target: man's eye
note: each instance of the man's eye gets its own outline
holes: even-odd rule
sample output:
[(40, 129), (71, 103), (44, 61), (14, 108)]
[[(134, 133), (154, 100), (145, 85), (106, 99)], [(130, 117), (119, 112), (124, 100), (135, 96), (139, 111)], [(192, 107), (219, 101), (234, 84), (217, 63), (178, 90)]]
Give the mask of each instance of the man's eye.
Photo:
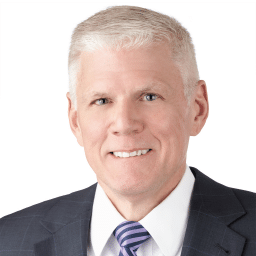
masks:
[(150, 93), (149, 94), (145, 94), (144, 97), (145, 97), (147, 101), (152, 101), (158, 98), (158, 95)]
[[(144, 95), (143, 94), (143, 98), (147, 101), (152, 101), (156, 100), (159, 96), (157, 94), (149, 93)], [(93, 103), (97, 105), (104, 105), (110, 102), (109, 101), (107, 98), (101, 98), (96, 100)]]
[(103, 105), (107, 103), (109, 101), (105, 98), (103, 98), (95, 100), (95, 103), (98, 105)]

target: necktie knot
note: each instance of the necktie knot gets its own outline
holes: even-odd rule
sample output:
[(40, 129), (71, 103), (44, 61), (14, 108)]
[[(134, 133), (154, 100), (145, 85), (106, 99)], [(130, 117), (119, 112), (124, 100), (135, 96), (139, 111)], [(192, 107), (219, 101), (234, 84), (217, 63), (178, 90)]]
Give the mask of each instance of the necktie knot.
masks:
[(136, 252), (142, 243), (143, 243), (151, 237), (151, 236), (147, 230), (138, 222), (132, 221), (125, 221), (118, 225), (117, 227), (114, 231), (113, 233), (117, 240), (121, 248), (119, 255), (120, 256), (132, 255), (136, 256)]

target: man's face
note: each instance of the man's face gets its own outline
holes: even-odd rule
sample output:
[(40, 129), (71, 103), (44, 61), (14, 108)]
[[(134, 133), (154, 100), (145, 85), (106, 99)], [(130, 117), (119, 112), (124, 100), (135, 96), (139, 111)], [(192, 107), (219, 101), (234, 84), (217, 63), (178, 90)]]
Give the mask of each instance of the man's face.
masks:
[[(76, 136), (80, 145), (84, 147), (86, 157), (90, 165), (96, 174), (99, 183), (113, 192), (125, 195), (139, 194), (152, 190), (156, 190), (168, 184), (185, 170), (186, 155), (193, 117), (191, 108), (188, 108), (184, 95), (183, 83), (180, 73), (171, 59), (170, 52), (166, 44), (131, 50), (122, 50), (118, 52), (109, 50), (100, 50), (90, 53), (83, 53), (81, 57), (81, 70), (78, 76), (77, 99), (77, 119), (78, 125)], [(147, 153), (139, 156), (125, 157), (117, 157), (110, 152), (129, 152), (152, 149)]]

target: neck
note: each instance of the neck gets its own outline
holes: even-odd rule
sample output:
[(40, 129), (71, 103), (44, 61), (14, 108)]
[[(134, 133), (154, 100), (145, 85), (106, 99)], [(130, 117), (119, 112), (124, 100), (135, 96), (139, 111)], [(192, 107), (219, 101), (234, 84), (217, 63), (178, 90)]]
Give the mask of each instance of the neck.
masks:
[(174, 190), (179, 183), (183, 176), (185, 172), (186, 166), (185, 166), (167, 181), (166, 182), (147, 191), (140, 194), (129, 196), (114, 192), (105, 184), (99, 181), (98, 181), (100, 185), (114, 206), (117, 210), (126, 220), (130, 221), (134, 221), (138, 222), (142, 219), (158, 205)]

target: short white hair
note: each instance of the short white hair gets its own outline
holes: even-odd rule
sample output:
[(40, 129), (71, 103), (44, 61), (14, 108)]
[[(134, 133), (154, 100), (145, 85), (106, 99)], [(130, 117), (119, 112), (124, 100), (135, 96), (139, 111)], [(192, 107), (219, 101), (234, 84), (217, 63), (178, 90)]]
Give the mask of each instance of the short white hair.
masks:
[(184, 94), (189, 106), (190, 103), (190, 97), (199, 79), (199, 75), (195, 56), (195, 52), (193, 43), (189, 33), (178, 21), (171, 17), (145, 8), (130, 6), (114, 6), (101, 11), (90, 17), (86, 20), (77, 25), (73, 33), (70, 47), (68, 64), (69, 70), (69, 89), (71, 100), (77, 110), (77, 101), (76, 90), (80, 65), (80, 57), (82, 52), (91, 52), (104, 47), (109, 47), (115, 50), (128, 49), (132, 49), (149, 45), (154, 43), (165, 42), (169, 43), (171, 56), (173, 61), (179, 70), (183, 81), (184, 90)]

